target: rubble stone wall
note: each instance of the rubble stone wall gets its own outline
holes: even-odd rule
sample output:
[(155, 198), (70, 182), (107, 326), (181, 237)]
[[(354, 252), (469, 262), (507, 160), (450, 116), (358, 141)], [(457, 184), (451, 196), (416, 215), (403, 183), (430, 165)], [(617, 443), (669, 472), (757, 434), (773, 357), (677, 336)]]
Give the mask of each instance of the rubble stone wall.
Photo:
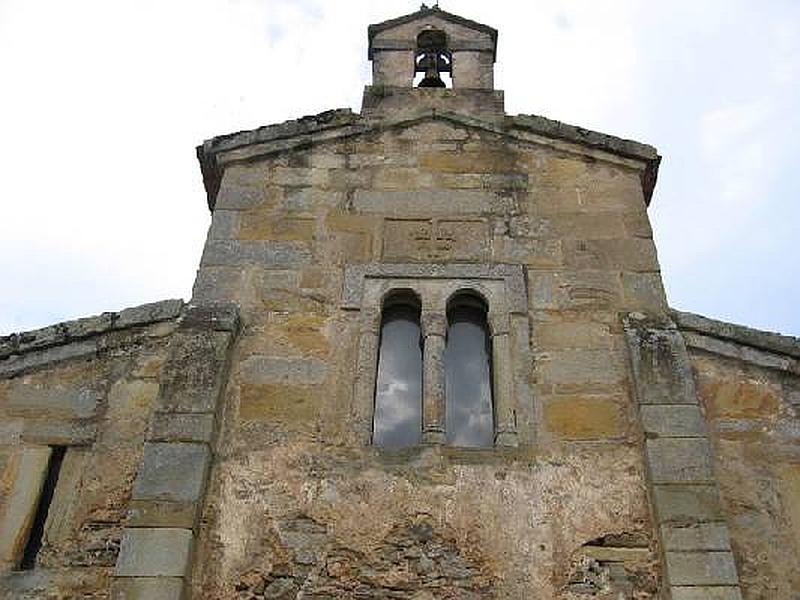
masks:
[[(110, 577), (118, 555), (122, 530), (128, 518), (129, 501), (159, 385), (159, 374), (184, 303), (179, 300), (156, 303), (53, 326), (0, 339), (0, 599), (42, 598), (108, 598)], [(37, 505), (52, 448), (62, 446), (66, 449), (44, 530), (43, 543), (34, 570), (19, 570), (19, 564)]]
[(800, 340), (719, 322), (686, 313), (674, 313), (689, 348), (699, 396), (708, 425), (724, 513), (729, 526), (732, 548), (737, 560), (744, 599), (794, 599), (800, 589), (800, 409)]

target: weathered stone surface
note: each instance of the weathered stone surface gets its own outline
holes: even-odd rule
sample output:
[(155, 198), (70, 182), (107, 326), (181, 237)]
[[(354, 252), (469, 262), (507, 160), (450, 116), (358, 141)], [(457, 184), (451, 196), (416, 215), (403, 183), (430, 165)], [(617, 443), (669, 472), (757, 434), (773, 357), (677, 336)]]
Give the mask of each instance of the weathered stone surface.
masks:
[(623, 272), (622, 277), (623, 301), (627, 309), (656, 313), (665, 311), (667, 307), (667, 302), (661, 277), (659, 273), (641, 273)]
[(52, 449), (46, 447), (26, 447), (17, 451), (10, 473), (6, 475), (11, 481), (9, 497), (3, 499), (4, 510), (0, 519), (0, 574), (16, 568), (20, 559), (33, 521), (38, 501), (46, 475)]
[(789, 465), (782, 469), (780, 482), (781, 484), (781, 495), (788, 514), (792, 529), (795, 542), (798, 548), (800, 548), (800, 464)]
[(746, 419), (776, 417), (781, 409), (781, 392), (779, 387), (764, 382), (752, 381), (729, 381), (713, 380), (700, 377), (698, 393), (704, 400), (712, 415), (716, 417)]
[(663, 544), (667, 551), (699, 551), (703, 550), (730, 551), (730, 540), (727, 525), (721, 521), (717, 523), (698, 523), (684, 526), (666, 525), (661, 527)]
[(647, 439), (646, 444), (646, 452), (652, 478), (655, 483), (699, 482), (713, 481), (713, 477), (711, 453), (708, 441), (704, 438), (665, 439)]
[(110, 331), (151, 324), (174, 319), (179, 315), (183, 304), (181, 300), (167, 300), (126, 309), (118, 313), (104, 313), (100, 315), (65, 322), (37, 330), (0, 337), (0, 377), (9, 377), (27, 370), (70, 359), (94, 355), (102, 345), (98, 346), (98, 342), (87, 338), (93, 338)]
[(625, 336), (631, 359), (631, 365), (636, 385), (636, 395), (640, 405), (657, 404), (678, 404), (697, 405), (696, 391), (689, 356), (682, 336), (666, 322), (650, 322), (642, 313), (631, 313), (624, 320)]
[(76, 527), (76, 517), (80, 512), (82, 500), (81, 496), (84, 474), (90, 462), (91, 454), (90, 445), (68, 447), (65, 452), (58, 473), (58, 481), (54, 491), (44, 528), (43, 535), (47, 544), (57, 547), (69, 547), (70, 543), (74, 540)]
[(204, 444), (174, 443), (146, 443), (141, 468), (134, 484), (134, 497), (138, 499), (153, 499), (180, 502), (195, 502), (199, 500), (204, 487), (210, 460), (210, 452), (208, 446)]
[(792, 356), (757, 349), (734, 342), (698, 334), (692, 331), (684, 331), (683, 334), (687, 344), (691, 347), (700, 349), (708, 352), (754, 364), (761, 367), (791, 372), (798, 372), (797, 359)]
[(170, 343), (169, 357), (163, 369), (160, 381), (159, 410), (169, 412), (193, 413), (215, 412), (221, 385), (220, 377), (225, 369), (231, 337), (229, 332), (219, 331), (189, 331), (176, 334)]
[(178, 318), (183, 308), (183, 300), (177, 299), (141, 305), (121, 311), (115, 322), (115, 328), (121, 328)]
[(199, 270), (193, 286), (192, 297), (192, 302), (196, 304), (206, 304), (232, 302), (237, 302), (241, 299), (244, 276), (244, 272), (240, 269), (232, 266), (226, 267), (202, 266)]
[(244, 381), (255, 384), (296, 384), (309, 385), (322, 383), (325, 379), (327, 371), (326, 363), (318, 359), (313, 358), (297, 359), (288, 359), (263, 356), (250, 356), (241, 362), (241, 376)]
[(666, 560), (670, 581), (673, 586), (704, 586), (735, 585), (739, 583), (733, 556), (730, 552), (682, 552), (666, 551)]
[(724, 517), (720, 502), (719, 492), (715, 485), (654, 485), (653, 490), (653, 500), (657, 516), (660, 523), (693, 523), (707, 521), (718, 521)]
[(216, 303), (212, 305), (192, 304), (188, 306), (183, 317), (180, 322), (180, 332), (196, 330), (204, 334), (207, 330), (236, 333), (239, 327), (239, 312), (237, 306), (233, 303), (222, 304)]
[(702, 414), (698, 406), (686, 405), (641, 405), (640, 412), (645, 433), (665, 437), (678, 437), (705, 436), (705, 426)]
[(91, 445), (95, 440), (97, 433), (97, 424), (92, 422), (53, 420), (26, 420), (23, 427), (21, 438), (25, 443), (33, 444), (70, 446), (75, 445)]
[(655, 246), (651, 240), (635, 238), (624, 238), (616, 240), (608, 239), (592, 240), (566, 241), (564, 248), (565, 261), (568, 267), (578, 270), (607, 270), (617, 269), (627, 271), (638, 271), (651, 272), (658, 271), (659, 267), (655, 252)]
[(386, 261), (405, 262), (410, 261), (437, 262), (442, 260), (473, 261), (485, 260), (489, 251), (488, 225), (485, 221), (473, 220), (429, 220), (421, 219), (413, 220), (387, 219), (384, 224), (382, 257)]
[(535, 310), (575, 310), (606, 309), (617, 305), (622, 293), (618, 274), (610, 271), (593, 271), (562, 271), (554, 273), (534, 273), (528, 278), (531, 301), (531, 307)]
[(239, 418), (246, 421), (261, 421), (276, 424), (283, 424), (293, 429), (298, 427), (302, 429), (313, 427), (316, 423), (316, 418), (319, 414), (320, 408), (317, 399), (322, 392), (322, 388), (318, 386), (275, 384), (246, 384), (241, 386)]
[(619, 438), (625, 434), (627, 425), (622, 406), (617, 398), (567, 397), (548, 400), (544, 408), (544, 421), (549, 431), (565, 439), (574, 440), (607, 439)]
[(227, 240), (236, 239), (239, 232), (240, 224), (240, 211), (218, 209), (212, 215), (212, 220), (208, 234), (208, 239), (219, 240)]
[(184, 580), (176, 577), (144, 577), (126, 578), (120, 577), (115, 579), (112, 585), (110, 594), (111, 600), (181, 600), (185, 599), (184, 590)]
[(622, 355), (612, 350), (568, 349), (566, 350), (552, 350), (541, 356), (537, 362), (537, 370), (543, 382), (564, 385), (604, 384), (611, 385), (618, 384), (624, 377), (624, 369), (625, 365)]
[(283, 268), (307, 264), (311, 262), (311, 254), (306, 244), (301, 242), (210, 240), (205, 247), (201, 262), (201, 266), (237, 266), (247, 264), (266, 265), (276, 268)]
[(758, 330), (743, 326), (712, 319), (696, 314), (674, 310), (670, 312), (681, 330), (691, 330), (701, 334), (726, 340), (780, 354), (784, 354), (800, 359), (800, 342), (797, 338)]
[(58, 381), (51, 385), (44, 381), (37, 380), (36, 382), (18, 384), (11, 388), (7, 406), (10, 415), (43, 417), (45, 414), (51, 418), (72, 419), (87, 419), (94, 416), (102, 397), (101, 391), (93, 388), (99, 382), (89, 381), (88, 385), (66, 381)]
[(503, 281), (506, 287), (507, 303), (512, 313), (526, 314), (528, 309), (527, 292), (524, 271), (520, 265), (495, 264), (454, 264), (440, 263), (412, 264), (391, 263), (387, 264), (371, 263), (371, 264), (347, 266), (344, 275), (344, 288), (342, 292), (342, 309), (361, 309), (366, 281), (372, 279), (390, 280), (395, 279), (414, 279), (418, 280), (439, 279), (484, 280), (494, 280)]
[(359, 190), (354, 197), (354, 208), (365, 213), (385, 213), (392, 216), (452, 215), (455, 202), (457, 207), (455, 214), (466, 215), (476, 215), (493, 212), (504, 212), (510, 205), (508, 199), (491, 192), (480, 190), (464, 190), (456, 193), (446, 190), (388, 191)]
[(564, 348), (587, 349), (599, 348), (603, 349), (612, 347), (615, 340), (609, 330), (609, 326), (601, 323), (585, 322), (563, 322), (543, 323), (535, 326), (534, 335), (537, 345), (543, 348)]
[(93, 340), (84, 340), (63, 345), (50, 347), (40, 350), (31, 351), (21, 355), (13, 355), (0, 362), (0, 377), (5, 378), (15, 376), (30, 370), (50, 365), (55, 363), (72, 359), (94, 357), (97, 353), (97, 343)]
[(742, 600), (742, 595), (739, 587), (714, 587), (710, 586), (692, 587), (688, 587), (672, 586), (671, 593), (672, 600)]
[(154, 415), (151, 426), (150, 435), (151, 441), (176, 442), (191, 442), (210, 443), (213, 434), (215, 418), (213, 414), (181, 414), (159, 413)]
[(142, 500), (133, 498), (127, 512), (127, 525), (134, 528), (147, 527), (169, 527), (187, 529), (195, 529), (198, 517), (198, 502), (174, 502), (163, 500)]
[(272, 215), (259, 210), (241, 212), (239, 230), (236, 238), (243, 241), (271, 240), (276, 241), (311, 241), (314, 235), (316, 227), (316, 220), (308, 218), (289, 218), (277, 219)]
[(118, 577), (172, 577), (181, 578), (187, 575), (190, 565), (193, 540), (192, 532), (186, 529), (170, 528), (130, 528), (125, 530), (121, 544), (119, 558), (114, 573)]

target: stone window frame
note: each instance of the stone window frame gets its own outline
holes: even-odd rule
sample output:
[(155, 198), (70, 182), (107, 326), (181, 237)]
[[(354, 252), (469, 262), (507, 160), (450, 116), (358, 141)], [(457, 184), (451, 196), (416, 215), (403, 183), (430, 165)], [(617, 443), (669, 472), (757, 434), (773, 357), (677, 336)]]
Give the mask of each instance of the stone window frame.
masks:
[(355, 378), (353, 383), (352, 414), (358, 437), (365, 445), (371, 445), (380, 332), (384, 299), (400, 290), (412, 291), (421, 299), (422, 311), (420, 320), (423, 345), (422, 445), (444, 445), (446, 441), (445, 428), (445, 380), (444, 357), (448, 302), (462, 292), (476, 293), (484, 298), (488, 307), (487, 321), (492, 348), (492, 396), (494, 416), (494, 447), (512, 447), (533, 442), (533, 398), (528, 380), (531, 364), (527, 286), (523, 267), (519, 265), (495, 264), (403, 264), (370, 263), (346, 266), (341, 309), (360, 312)]

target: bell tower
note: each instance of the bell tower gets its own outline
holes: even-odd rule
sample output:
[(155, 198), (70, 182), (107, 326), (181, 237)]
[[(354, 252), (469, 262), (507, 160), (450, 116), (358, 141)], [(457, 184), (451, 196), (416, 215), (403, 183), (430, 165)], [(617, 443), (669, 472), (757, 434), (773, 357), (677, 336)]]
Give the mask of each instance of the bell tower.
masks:
[(372, 63), (372, 84), (365, 89), (362, 113), (366, 116), (381, 116), (431, 108), (446, 111), (474, 114), (483, 118), (504, 115), (503, 92), (494, 89), (494, 64), (496, 60), (497, 30), (490, 27), (424, 4), (417, 12), (370, 26), (368, 30), (369, 42), (368, 56)]

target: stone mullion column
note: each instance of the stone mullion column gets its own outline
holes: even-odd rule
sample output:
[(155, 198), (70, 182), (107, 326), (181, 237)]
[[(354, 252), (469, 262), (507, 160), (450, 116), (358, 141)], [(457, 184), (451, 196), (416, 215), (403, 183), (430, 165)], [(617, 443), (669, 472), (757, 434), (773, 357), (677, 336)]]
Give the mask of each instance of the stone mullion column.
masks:
[(237, 309), (232, 306), (194, 306), (187, 309), (170, 343), (169, 352), (160, 377), (159, 395), (134, 487), (128, 516), (114, 573), (111, 596), (115, 600), (138, 600), (144, 598), (158, 598), (162, 600), (181, 600), (190, 597), (190, 585), (195, 539), (212, 460), (212, 444), (215, 438), (219, 400), (226, 384), (230, 352), (239, 326)]
[(378, 310), (364, 309), (361, 314), (356, 376), (354, 384), (354, 402), (352, 410), (356, 430), (362, 442), (366, 445), (372, 443), (372, 439), (375, 399), (375, 394), (380, 336), (381, 315)]
[(492, 385), (495, 425), (494, 445), (514, 447), (518, 445), (516, 414), (513, 389), (513, 369), (511, 347), (509, 318), (507, 314), (489, 314), (489, 320), (491, 340), (492, 364)]
[(445, 352), (447, 321), (444, 312), (423, 312), (421, 321), (422, 325), (423, 345), (423, 384), (422, 413), (423, 443), (427, 444), (440, 445), (445, 443), (446, 439), (445, 358)]
[(712, 597), (719, 600), (741, 600), (738, 573), (731, 550), (728, 527), (725, 521), (713, 468), (713, 458), (704, 420), (697, 397), (688, 352), (680, 332), (670, 323), (656, 323), (641, 315), (630, 315), (625, 322), (625, 333), (629, 348), (641, 423), (645, 437), (645, 463), (653, 512), (662, 548), (666, 597), (672, 600), (698, 600)]

